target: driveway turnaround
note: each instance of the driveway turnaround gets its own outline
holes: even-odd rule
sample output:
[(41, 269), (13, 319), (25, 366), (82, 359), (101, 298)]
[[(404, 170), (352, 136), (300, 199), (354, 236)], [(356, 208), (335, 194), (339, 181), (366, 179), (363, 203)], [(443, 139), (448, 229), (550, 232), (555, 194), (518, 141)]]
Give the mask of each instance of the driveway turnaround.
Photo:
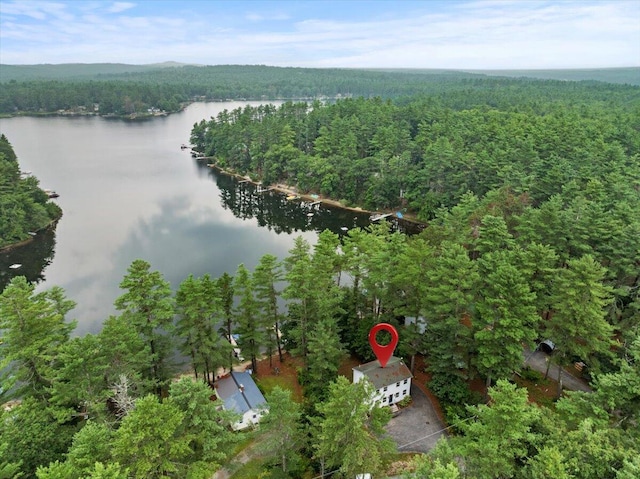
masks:
[[(539, 350), (531, 351), (524, 349), (524, 361), (525, 365), (544, 374), (546, 370), (549, 357), (543, 352)], [(562, 382), (565, 389), (577, 391), (592, 392), (592, 390), (584, 379), (578, 378), (574, 376), (565, 370), (562, 375)], [(549, 369), (549, 378), (556, 380), (558, 376), (558, 366), (552, 363)]]
[(399, 415), (391, 419), (385, 428), (389, 437), (395, 441), (400, 452), (427, 452), (433, 448), (440, 437), (445, 434), (444, 426), (438, 417), (429, 399), (421, 389), (412, 382), (411, 391), (412, 402), (410, 406), (402, 409)]

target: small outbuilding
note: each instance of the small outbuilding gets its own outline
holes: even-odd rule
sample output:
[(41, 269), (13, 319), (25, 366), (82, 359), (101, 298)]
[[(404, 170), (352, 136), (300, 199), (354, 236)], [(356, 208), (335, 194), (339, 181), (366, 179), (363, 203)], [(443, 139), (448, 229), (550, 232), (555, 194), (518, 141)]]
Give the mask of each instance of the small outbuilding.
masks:
[(218, 380), (214, 385), (217, 397), (222, 400), (224, 409), (230, 411), (235, 412), (242, 418), (231, 426), (235, 430), (240, 430), (256, 424), (260, 421), (261, 417), (268, 412), (268, 405), (266, 400), (255, 383), (249, 371), (239, 372), (232, 371), (230, 374)]
[(408, 368), (400, 358), (392, 356), (384, 367), (376, 360), (353, 368), (353, 382), (355, 383), (366, 377), (373, 384), (376, 389), (376, 394), (374, 399), (381, 406), (390, 406), (400, 401), (410, 395), (411, 380), (413, 376)]

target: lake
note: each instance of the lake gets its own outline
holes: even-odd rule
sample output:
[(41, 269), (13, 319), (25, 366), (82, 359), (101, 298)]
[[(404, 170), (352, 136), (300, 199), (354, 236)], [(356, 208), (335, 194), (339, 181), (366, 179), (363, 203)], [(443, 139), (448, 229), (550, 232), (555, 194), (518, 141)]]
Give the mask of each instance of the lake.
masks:
[[(216, 115), (223, 110), (242, 107), (253, 102), (193, 103), (182, 112), (145, 121), (129, 121), (91, 117), (21, 117), (0, 119), (0, 132), (5, 134), (13, 146), (23, 171), (31, 171), (39, 180), (42, 188), (54, 190), (61, 195), (56, 200), (64, 212), (54, 232), (41, 233), (30, 245), (0, 255), (0, 283), (6, 283), (12, 276), (23, 274), (30, 280), (38, 282), (38, 291), (56, 285), (65, 289), (68, 298), (78, 302), (69, 319), (78, 319), (77, 333), (98, 332), (104, 320), (116, 312), (112, 303), (122, 292), (118, 286), (132, 261), (138, 258), (148, 261), (153, 269), (161, 272), (174, 288), (191, 273), (200, 276), (207, 273), (216, 278), (227, 272), (233, 275), (241, 262), (252, 271), (262, 255), (269, 253), (284, 260), (298, 235), (314, 244), (318, 233), (327, 228), (339, 234), (346, 228), (366, 226), (370, 222), (367, 214), (286, 200), (284, 195), (273, 192), (257, 192), (255, 186), (216, 172), (179, 147), (188, 142), (193, 124)], [(8, 269), (14, 263), (23, 264), (19, 269)]]

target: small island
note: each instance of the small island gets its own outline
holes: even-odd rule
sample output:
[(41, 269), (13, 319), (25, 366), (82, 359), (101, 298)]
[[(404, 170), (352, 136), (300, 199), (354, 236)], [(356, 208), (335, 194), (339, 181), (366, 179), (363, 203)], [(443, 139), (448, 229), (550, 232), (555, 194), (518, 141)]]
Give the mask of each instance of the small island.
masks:
[(16, 247), (32, 240), (36, 233), (55, 224), (62, 214), (61, 208), (49, 199), (58, 195), (40, 188), (38, 179), (29, 172), (21, 172), (17, 158), (12, 146), (3, 133), (0, 137), (0, 251)]

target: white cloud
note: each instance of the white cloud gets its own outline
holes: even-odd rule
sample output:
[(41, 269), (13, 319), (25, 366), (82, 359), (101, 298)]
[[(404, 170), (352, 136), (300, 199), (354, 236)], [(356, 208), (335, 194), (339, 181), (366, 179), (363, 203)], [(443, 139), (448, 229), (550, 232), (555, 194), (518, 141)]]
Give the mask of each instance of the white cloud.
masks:
[(171, 60), (208, 64), (229, 63), (332, 67), (494, 68), (530, 68), (615, 66), (640, 65), (640, 2), (628, 1), (587, 2), (561, 1), (483, 1), (446, 3), (444, 9), (429, 2), (389, 2), (389, 15), (376, 11), (369, 20), (362, 3), (347, 2), (354, 14), (336, 8), (334, 18), (295, 17), (279, 5), (279, 10), (260, 9), (253, 3), (251, 12), (224, 10), (221, 3), (214, 2), (209, 10), (198, 7), (205, 4), (183, 2), (184, 10), (168, 13), (159, 7), (153, 15), (133, 15), (134, 2), (71, 2), (1, 2), (0, 52), (4, 63), (119, 61), (130, 63), (147, 63)]
[(134, 3), (124, 2), (115, 2), (106, 10), (110, 13), (119, 13), (130, 9), (135, 7), (136, 5)]
[(291, 19), (290, 15), (283, 13), (272, 13), (266, 14), (260, 13), (253, 12), (245, 14), (245, 18), (252, 22), (275, 21), (285, 21)]

